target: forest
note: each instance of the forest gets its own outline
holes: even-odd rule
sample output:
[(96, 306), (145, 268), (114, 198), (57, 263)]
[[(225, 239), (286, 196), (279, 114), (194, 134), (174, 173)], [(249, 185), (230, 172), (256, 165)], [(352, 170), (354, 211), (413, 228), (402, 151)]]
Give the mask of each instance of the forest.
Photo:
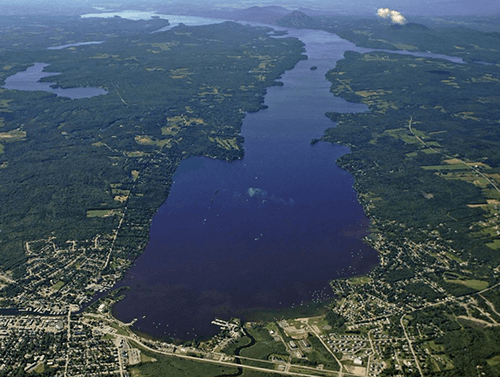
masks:
[(348, 52), (336, 68), (328, 73), (328, 78), (332, 83), (332, 92), (349, 100), (367, 104), (372, 111), (361, 114), (327, 114), (339, 125), (328, 130), (324, 140), (350, 145), (352, 153), (342, 157), (339, 163), (354, 174), (362, 201), (369, 201), (366, 207), (371, 216), (389, 219), (405, 226), (398, 232), (411, 232), (413, 239), (420, 237), (416, 229), (430, 229), (442, 232), (442, 237), (451, 241), (457, 251), (465, 253), (464, 258), (469, 259), (471, 255), (495, 266), (500, 260), (498, 254), (489, 246), (497, 237), (495, 232), (491, 233), (488, 221), (494, 221), (500, 193), (497, 189), (500, 169), (500, 155), (497, 147), (500, 136), (497, 120), (499, 107), (492, 105), (498, 101), (496, 94), (499, 74), (497, 67), (472, 64), (457, 64), (442, 60), (422, 58), (378, 52), (363, 54)]
[[(479, 367), (484, 375), (498, 375), (497, 359), (500, 352), (497, 327), (489, 325), (497, 316), (484, 314), (490, 309), (484, 298), (497, 302), (498, 289), (486, 292), (484, 297), (475, 293), (499, 282), (495, 268), (500, 262), (498, 212), (500, 208), (500, 157), (498, 147), (500, 139), (498, 89), (500, 74), (498, 65), (476, 64), (471, 58), (466, 65), (445, 60), (375, 51), (363, 54), (349, 51), (327, 75), (333, 93), (351, 101), (369, 105), (369, 112), (357, 114), (327, 113), (336, 126), (327, 130), (321, 140), (350, 146), (351, 151), (336, 162), (355, 177), (355, 187), (360, 201), (371, 220), (371, 235), (366, 239), (381, 250), (384, 262), (368, 275), (375, 282), (353, 289), (360, 294), (383, 294), (387, 301), (410, 306), (408, 327), (414, 332), (414, 347), (431, 350), (441, 360), (429, 356), (420, 358), (425, 375), (448, 376), (473, 375)], [(390, 328), (393, 336), (401, 336), (400, 320), (404, 317), (393, 315)], [(448, 304), (436, 308), (426, 303), (442, 301), (444, 297), (456, 297), (460, 304)], [(496, 54), (482, 50), (482, 61), (495, 61)], [(384, 373), (389, 376), (398, 371), (389, 366)], [(417, 375), (406, 367), (405, 375)], [(439, 52), (449, 52), (443, 44)], [(465, 52), (475, 53), (468, 47)]]
[[(480, 62), (494, 64), (499, 62), (497, 52), (500, 45), (500, 28), (497, 16), (479, 18), (455, 17), (436, 18), (413, 16), (403, 25), (395, 24), (377, 17), (351, 16), (338, 15), (334, 16), (303, 16), (300, 20), (300, 26), (304, 28), (323, 30), (337, 35), (342, 38), (350, 41), (361, 47), (389, 50), (405, 50), (413, 52), (430, 52), (462, 58), (466, 62)], [(297, 27), (296, 19), (285, 17), (276, 22), (280, 25), (290, 27)]]
[[(0, 17), (0, 86), (11, 76), (41, 61), (49, 65), (44, 71), (58, 74), (42, 80), (58, 88), (104, 88), (108, 94), (76, 100), (49, 93), (0, 89), (0, 307), (84, 303), (99, 290), (111, 287), (145, 248), (151, 218), (168, 195), (176, 168), (183, 159), (197, 155), (231, 161), (243, 157), (244, 151), (240, 129), (245, 113), (262, 109), (267, 86), (279, 85), (279, 76), (305, 57), (302, 42), (292, 38), (273, 38), (268, 27), (253, 28), (229, 22), (201, 27), (178, 26), (165, 32), (154, 32), (168, 25), (167, 20), (81, 19), (77, 17)], [(500, 373), (498, 298), (500, 250), (498, 214), (500, 207), (499, 97), (498, 30), (468, 21), (419, 20), (400, 26), (369, 19), (327, 16), (302, 18), (305, 27), (327, 30), (364, 47), (392, 50), (430, 51), (464, 59), (464, 63), (378, 51), (362, 54), (350, 52), (327, 73), (333, 95), (368, 105), (370, 111), (358, 114), (327, 113), (333, 123), (320, 140), (349, 146), (351, 152), (338, 159), (338, 164), (353, 175), (358, 198), (371, 221), (370, 233), (364, 240), (380, 252), (381, 264), (358, 282), (346, 279), (331, 282), (336, 295), (324, 320), (333, 332), (368, 335), (378, 328), (401, 343), (406, 331), (410, 332), (427, 376), (474, 375), (479, 369), (488, 377)], [(262, 323), (249, 325), (249, 335), (225, 349), (225, 354), (251, 356), (260, 360), (288, 358), (285, 344), (275, 341)], [(173, 375), (231, 375), (239, 373), (238, 368), (217, 366), (206, 368), (195, 362), (145, 353), (146, 357), (157, 357), (157, 363), (144, 362), (133, 369), (144, 375), (168, 374)], [(294, 361), (309, 367), (338, 367), (320, 341), (311, 336), (312, 354)], [(60, 340), (55, 337), (21, 344), (23, 350)], [(66, 44), (97, 41), (103, 43), (52, 49)], [(383, 317), (383, 323), (371, 323), (371, 317)], [(278, 329), (280, 335), (288, 342), (293, 339)], [(389, 364), (386, 375), (397, 373)], [(417, 373), (405, 368), (407, 376)]]
[[(3, 47), (0, 51), (4, 68), (0, 72), (0, 84), (8, 77), (38, 62), (49, 64), (44, 71), (61, 73), (43, 80), (58, 88), (96, 87), (105, 89), (108, 94), (75, 100), (50, 93), (0, 89), (0, 178), (3, 183), (0, 188), (0, 270), (15, 279), (24, 276), (26, 263), (26, 242), (51, 239), (61, 249), (67, 248), (67, 241), (85, 242), (101, 235), (107, 240), (117, 234), (113, 242), (117, 255), (112, 255), (106, 274), (123, 267), (123, 257), (132, 260), (146, 247), (150, 219), (168, 194), (175, 170), (180, 161), (193, 155), (228, 160), (242, 158), (243, 152), (240, 129), (245, 113), (260, 110), (267, 87), (274, 85), (281, 74), (304, 58), (302, 42), (291, 38), (272, 39), (269, 28), (254, 28), (233, 23), (195, 27), (179, 26), (165, 32), (151, 33), (169, 24), (166, 20), (130, 21), (116, 17), (111, 19), (25, 18), (17, 20), (6, 17), (0, 20)], [(74, 42), (103, 41), (99, 44), (55, 49), (47, 48)], [(2, 292), (12, 296), (20, 292), (12, 283)]]

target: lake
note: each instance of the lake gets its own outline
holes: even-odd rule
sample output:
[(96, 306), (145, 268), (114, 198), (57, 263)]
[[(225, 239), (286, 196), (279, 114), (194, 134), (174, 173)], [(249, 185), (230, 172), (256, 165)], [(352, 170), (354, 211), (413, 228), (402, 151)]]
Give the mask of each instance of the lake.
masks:
[(335, 160), (350, 150), (346, 147), (320, 143), (311, 146), (311, 139), (321, 136), (325, 129), (335, 125), (323, 114), (328, 111), (349, 112), (367, 111), (367, 106), (347, 102), (332, 95), (324, 75), (353, 45), (332, 34), (320, 31), (304, 30), (290, 32), (306, 44), (308, 60), (299, 62), (294, 69), (285, 73), (281, 80), (285, 86), (269, 88), (265, 100), (268, 109), (247, 115), (243, 125), (245, 157), (232, 163), (200, 157), (184, 160), (175, 175), (170, 195), (153, 219), (148, 247), (128, 272), (120, 285), (130, 286), (125, 299), (114, 306), (114, 314), (121, 320), (128, 321), (137, 318), (135, 326), (138, 330), (160, 337), (169, 336), (185, 339), (211, 336), (219, 329), (209, 323), (216, 317), (227, 319), (235, 315), (252, 320), (252, 311), (295, 307), (330, 297), (329, 280), (365, 273), (378, 263), (377, 253), (363, 242), (369, 222), (357, 200), (352, 177), (336, 165)]
[(15, 74), (7, 78), (4, 85), (2, 87), (6, 89), (28, 91), (43, 91), (53, 93), (58, 96), (65, 97), (72, 99), (76, 99), (89, 98), (95, 96), (107, 94), (107, 91), (101, 88), (86, 87), (68, 88), (53, 88), (54, 83), (50, 82), (39, 82), (43, 78), (57, 75), (61, 73), (49, 72), (44, 72), (44, 70), (49, 64), (38, 62), (26, 70)]
[[(306, 45), (308, 60), (300, 62), (280, 79), (285, 85), (269, 88), (265, 100), (266, 110), (247, 115), (243, 125), (245, 157), (232, 163), (199, 157), (183, 160), (175, 175), (170, 195), (153, 218), (148, 246), (118, 286), (129, 286), (125, 299), (115, 305), (114, 315), (126, 322), (136, 318), (135, 328), (158, 337), (172, 337), (184, 339), (205, 338), (218, 333), (218, 328), (210, 323), (216, 317), (226, 319), (235, 316), (250, 320), (255, 318), (257, 310), (269, 311), (306, 306), (315, 301), (328, 300), (331, 294), (328, 283), (332, 279), (367, 273), (378, 263), (378, 253), (363, 243), (369, 224), (354, 193), (352, 176), (336, 166), (336, 159), (349, 152), (349, 148), (322, 143), (311, 145), (311, 139), (321, 137), (325, 129), (335, 125), (323, 115), (328, 111), (345, 112), (359, 112), (369, 110), (363, 105), (350, 103), (329, 93), (330, 84), (324, 76), (348, 50), (366, 52), (374, 50), (359, 48), (335, 35), (317, 30), (290, 30), (289, 35), (301, 39)], [(100, 14), (100, 18), (118, 16), (135, 19), (145, 19), (155, 16), (168, 19), (171, 24), (166, 30), (181, 22), (190, 25), (200, 25), (212, 21), (197, 17), (159, 15), (153, 12), (129, 12)], [(386, 51), (435, 58), (444, 58), (461, 64), (461, 59), (419, 52)]]

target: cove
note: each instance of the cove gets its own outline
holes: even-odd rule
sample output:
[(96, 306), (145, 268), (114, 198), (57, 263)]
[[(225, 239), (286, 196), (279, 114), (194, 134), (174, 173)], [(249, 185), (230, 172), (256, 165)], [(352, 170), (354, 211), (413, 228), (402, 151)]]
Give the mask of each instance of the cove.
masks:
[(6, 89), (28, 91), (43, 91), (53, 93), (61, 97), (66, 97), (72, 99), (77, 99), (88, 98), (100, 95), (107, 94), (107, 91), (101, 88), (83, 87), (85, 88), (53, 88), (54, 83), (48, 82), (39, 82), (43, 78), (57, 75), (61, 73), (47, 72), (43, 72), (45, 67), (49, 66), (49, 64), (38, 62), (26, 70), (15, 74), (7, 78), (4, 85), (2, 87)]
[(299, 62), (294, 69), (285, 73), (281, 80), (284, 85), (269, 88), (265, 98), (266, 110), (246, 115), (243, 127), (245, 157), (232, 163), (200, 157), (183, 160), (176, 173), (170, 195), (153, 218), (148, 246), (119, 285), (129, 286), (125, 299), (114, 305), (114, 316), (127, 322), (136, 317), (135, 329), (157, 336), (187, 339), (210, 336), (218, 332), (218, 328), (210, 323), (216, 317), (227, 319), (235, 315), (251, 321), (252, 311), (296, 307), (328, 296), (330, 280), (365, 273), (378, 263), (377, 253), (362, 241), (369, 223), (354, 193), (352, 177), (336, 165), (336, 159), (349, 152), (349, 148), (324, 143), (310, 144), (311, 139), (321, 137), (325, 129), (334, 125), (324, 114), (328, 111), (345, 112), (367, 111), (367, 106), (347, 102), (332, 95), (325, 74), (353, 45), (335, 35), (315, 30), (293, 30), (289, 34), (302, 40), (306, 45), (308, 60)]

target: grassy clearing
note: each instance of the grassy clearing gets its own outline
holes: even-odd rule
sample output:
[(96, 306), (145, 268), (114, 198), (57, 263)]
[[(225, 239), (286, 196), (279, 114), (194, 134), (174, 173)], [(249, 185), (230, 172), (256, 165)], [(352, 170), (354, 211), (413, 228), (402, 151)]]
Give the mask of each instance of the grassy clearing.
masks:
[(459, 284), (467, 286), (469, 288), (476, 290), (481, 290), (486, 289), (489, 285), (489, 283), (485, 281), (479, 280), (472, 279), (468, 280), (445, 280), (446, 282), (455, 284)]
[(148, 155), (149, 154), (144, 152), (138, 151), (133, 151), (129, 152), (125, 152), (125, 154), (127, 157), (134, 158), (143, 157)]
[(457, 316), (457, 321), (459, 324), (473, 328), (483, 328), (491, 325), (491, 323), (472, 317), (459, 316), (458, 318)]
[(444, 350), (444, 346), (442, 345), (437, 344), (433, 341), (431, 341), (425, 344), (430, 350), (431, 350), (435, 352), (443, 352)]
[(308, 340), (312, 346), (312, 351), (309, 353), (308, 358), (315, 365), (319, 364), (323, 364), (326, 369), (335, 370), (339, 370), (339, 365), (333, 357), (325, 348), (321, 342), (315, 337), (309, 337)]
[(497, 190), (493, 189), (484, 189), (483, 192), (485, 197), (486, 197), (491, 200), (500, 200), (500, 194)]
[(445, 252), (446, 255), (448, 259), (453, 260), (459, 263), (464, 263), (464, 261), (455, 255), (450, 252)]
[(141, 361), (142, 363), (155, 362), (157, 361), (157, 359), (153, 357), (148, 356), (141, 352)]
[(367, 276), (358, 276), (360, 277), (356, 277), (349, 279), (349, 282), (354, 285), (364, 285), (372, 282), (373, 279)]
[[(313, 374), (316, 376), (320, 376), (331, 377), (335, 375), (337, 375), (333, 372), (326, 370), (322, 371), (324, 370), (317, 369), (313, 371), (309, 369), (303, 368), (299, 366), (293, 366), (290, 368), (290, 372), (304, 374)], [(278, 376), (280, 375), (275, 375)]]
[(442, 147), (442, 145), (435, 141), (430, 141), (426, 143), (429, 146), (434, 147), (438, 147), (438, 148)]
[(434, 149), (422, 149), (421, 152), (422, 152), (429, 155), (431, 154), (435, 154), (440, 153)]
[(319, 330), (326, 328), (324, 327), (330, 328), (332, 328), (331, 327), (326, 319), (325, 315), (320, 318), (311, 320), (309, 322), (310, 325), (314, 325), (318, 327)]
[(499, 182), (500, 182), (500, 174), (495, 173), (493, 174), (486, 174), (484, 175), (495, 180)]
[(460, 164), (452, 165), (454, 164), (450, 165), (441, 165), (427, 166), (423, 166), (421, 167), (425, 170), (439, 170), (437, 171), (446, 170), (468, 170), (466, 166), (462, 164), (458, 165)]
[(244, 356), (258, 359), (267, 360), (274, 354), (287, 355), (287, 351), (285, 347), (281, 341), (275, 341), (273, 337), (269, 333), (268, 328), (256, 328), (249, 331), (256, 341), (256, 344), (249, 348), (246, 348), (241, 351), (241, 355)]
[(214, 138), (209, 137), (210, 142), (215, 142), (221, 147), (227, 150), (232, 150), (234, 149), (239, 150), (239, 145), (238, 147), (237, 139), (235, 138), (228, 139)]
[(51, 287), (52, 291), (55, 292), (59, 291), (64, 285), (65, 283), (61, 281), (58, 282)]
[[(178, 377), (211, 377), (236, 374), (238, 372), (237, 368), (217, 365), (201, 362), (160, 355), (147, 350), (132, 341), (131, 342), (132, 346), (141, 350), (141, 361), (147, 361), (129, 369), (132, 377), (155, 377), (159, 376)], [(148, 361), (156, 361), (154, 362), (146, 362)]]
[(129, 332), (125, 330), (117, 324), (115, 323), (110, 323), (110, 326), (115, 329), (117, 330), (117, 334), (119, 335), (123, 335), (125, 336), (129, 335)]
[(172, 142), (168, 139), (156, 139), (145, 135), (135, 136), (135, 140), (138, 144), (143, 145), (154, 145), (160, 147), (160, 148), (166, 145), (168, 145)]
[(421, 131), (414, 128), (413, 129), (413, 133), (417, 136), (421, 138), (425, 138), (428, 136), (425, 133)]
[(43, 363), (41, 363), (37, 365), (33, 370), (33, 372), (40, 374), (45, 372), (45, 364)]
[(130, 194), (130, 190), (126, 190), (114, 188), (112, 188), (112, 194), (115, 195), (128, 195)]
[(475, 185), (480, 187), (485, 188), (489, 186), (490, 184), (490, 182), (486, 179), (482, 177), (477, 177), (473, 182)]
[(0, 110), (3, 112), (13, 112), (10, 110), (8, 110), (9, 104), (14, 100), (10, 99), (0, 99)]
[[(403, 140), (406, 144), (417, 144), (421, 142), (414, 136), (406, 135), (405, 135), (399, 135), (399, 138)], [(393, 136), (392, 134), (391, 136)]]
[(500, 240), (496, 239), (498, 240), (494, 240), (492, 243), (488, 243), (487, 246), (492, 249), (495, 250), (500, 250)]
[(495, 366), (500, 365), (500, 356), (497, 355), (487, 360), (488, 365), (493, 366)]
[(398, 49), (410, 51), (414, 50), (418, 50), (418, 47), (409, 44), (399, 43), (393, 43), (393, 47), (394, 46)]
[(13, 130), (6, 132), (1, 132), (0, 135), (0, 140), (12, 141), (16, 141), (25, 139), (27, 135), (27, 133), (26, 132), (19, 129), (15, 129), (17, 130)]
[(87, 212), (87, 216), (88, 218), (99, 217), (108, 217), (116, 214), (114, 210), (106, 209), (104, 210), (88, 210)]

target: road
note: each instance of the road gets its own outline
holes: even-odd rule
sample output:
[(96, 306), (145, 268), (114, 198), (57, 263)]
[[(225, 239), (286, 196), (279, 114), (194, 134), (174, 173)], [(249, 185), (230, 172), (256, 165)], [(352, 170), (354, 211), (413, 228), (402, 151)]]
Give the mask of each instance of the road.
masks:
[(122, 351), (121, 347), (119, 347), (120, 342), (122, 341), (122, 337), (117, 337), (115, 343), (116, 341), (116, 347), (118, 352), (118, 356), (119, 366), (120, 377), (124, 377), (123, 371), (124, 369), (123, 361), (122, 356)]
[(372, 356), (373, 355), (373, 358), (375, 358), (377, 354), (375, 350), (375, 347), (373, 341), (371, 337), (371, 332), (375, 330), (373, 329), (367, 332), (369, 333), (367, 334), (370, 344), (372, 350), (372, 355), (371, 354), (368, 358), (366, 368), (366, 375), (367, 377), (370, 369), (370, 368)]
[(415, 133), (412, 128), (413, 118), (414, 117), (410, 117), (410, 118), (408, 126), (409, 130), (412, 134), (415, 137), (426, 147), (430, 149), (436, 153), (450, 159), (455, 159), (466, 166), (468, 168), (474, 172), (475, 174), (479, 175), (490, 183), (493, 188), (500, 193), (500, 190), (498, 186), (488, 177), (483, 174), (483, 173), (472, 166), (469, 165), (464, 161), (456, 157), (447, 155), (433, 148), (426, 143), (417, 135)]
[(68, 368), (70, 359), (70, 350), (71, 330), (71, 306), (68, 310), (67, 321), (68, 319), (67, 340), (67, 350), (65, 366), (64, 377), (67, 377)]
[[(126, 338), (137, 343), (142, 347), (152, 352), (162, 354), (167, 356), (179, 358), (208, 363), (220, 365), (237, 368), (241, 368), (253, 370), (261, 372), (272, 373), (276, 374), (296, 376), (311, 377), (320, 377), (319, 375), (299, 373), (287, 371), (288, 372), (264, 368), (235, 363), (209, 359), (205, 359), (197, 357), (166, 352), (161, 351), (152, 348), (144, 344), (138, 340), (128, 336), (123, 336)], [(338, 372), (331, 371), (332, 375), (334, 374), (338, 374)]]
[(306, 321), (306, 323), (308, 327), (315, 335), (320, 341), (323, 345), (333, 357), (336, 361), (338, 364), (340, 368), (339, 375), (339, 377), (342, 377), (343, 373), (342, 370), (343, 366), (334, 353), (330, 348), (323, 340), (317, 332), (309, 325), (308, 321)]
[[(253, 370), (261, 372), (271, 373), (284, 375), (308, 377), (324, 377), (325, 370), (322, 370), (320, 375), (286, 371), (281, 371), (260, 367), (253, 366), (218, 360), (207, 359), (203, 358), (167, 352), (152, 348), (143, 343), (140, 337), (134, 334), (135, 335), (120, 335), (120, 337), (136, 343), (141, 347), (154, 353), (161, 354), (166, 356), (179, 358), (208, 363), (237, 368), (241, 368)], [(109, 321), (112, 320), (103, 315), (93, 314), (87, 314), (89, 317), (98, 318)], [(337, 371), (331, 371), (331, 375), (341, 377)], [(314, 372), (314, 368), (310, 368), (299, 366), (298, 367), (305, 369), (310, 369)], [(122, 370), (122, 366), (121, 357), (120, 358), (120, 370)], [(243, 357), (239, 359), (245, 360), (246, 359), (251, 360), (251, 359)], [(255, 361), (263, 362), (263, 360), (252, 359)], [(117, 319), (112, 322), (120, 323)], [(115, 335), (117, 334), (109, 332), (110, 335)], [(270, 362), (275, 366), (279, 364)], [(353, 376), (357, 375), (351, 374)]]
[(424, 377), (424, 375), (419, 364), (418, 359), (414, 351), (412, 343), (404, 325), (404, 319), (405, 315), (403, 315), (400, 320), (401, 327), (402, 327), (407, 341), (409, 345), (410, 350), (414, 358), (417, 368), (418, 369), (421, 376), (422, 377)]
[(496, 309), (493, 303), (492, 303), (488, 300), (480, 293), (479, 292), (479, 296), (483, 299), (484, 299), (486, 303), (496, 315), (500, 317), (500, 314)]
[[(356, 377), (360, 376), (357, 374), (346, 372), (328, 371), (323, 369), (320, 374), (313, 374), (316, 370), (315, 368), (296, 365), (290, 365), (283, 371), (261, 367), (254, 366), (225, 361), (209, 359), (205, 358), (167, 352), (152, 348), (142, 342), (142, 339), (138, 336), (134, 334), (132, 335), (120, 335), (121, 338), (134, 342), (143, 348), (154, 353), (161, 354), (166, 356), (219, 365), (237, 368), (242, 368), (256, 371), (283, 375), (309, 377), (325, 377), (325, 373), (329, 373), (333, 377), (351, 376)], [(241, 360), (250, 360), (272, 364), (272, 368), (281, 363), (243, 357), (235, 356), (233, 357), (238, 358)], [(112, 321), (116, 323), (121, 324), (118, 320), (109, 318), (104, 315), (94, 314), (87, 314), (87, 316), (94, 318), (99, 318), (108, 321)], [(308, 323), (311, 330), (320, 340), (325, 347), (332, 355), (341, 366), (340, 362), (320, 337)], [(290, 366), (310, 370), (308, 373), (290, 372)], [(122, 367), (121, 356), (120, 359), (120, 370), (123, 371)], [(115, 335), (117, 334), (109, 332), (110, 335)]]

